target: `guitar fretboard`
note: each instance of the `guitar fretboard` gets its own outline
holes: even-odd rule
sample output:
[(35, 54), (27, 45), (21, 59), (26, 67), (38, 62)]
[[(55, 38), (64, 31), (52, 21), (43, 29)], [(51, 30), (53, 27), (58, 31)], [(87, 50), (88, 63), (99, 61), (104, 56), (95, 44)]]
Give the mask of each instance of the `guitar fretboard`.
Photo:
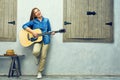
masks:
[(45, 32), (41, 34), (39, 34), (39, 36), (48, 35), (49, 35), (53, 32), (58, 33), (60, 31), (53, 31), (49, 32)]

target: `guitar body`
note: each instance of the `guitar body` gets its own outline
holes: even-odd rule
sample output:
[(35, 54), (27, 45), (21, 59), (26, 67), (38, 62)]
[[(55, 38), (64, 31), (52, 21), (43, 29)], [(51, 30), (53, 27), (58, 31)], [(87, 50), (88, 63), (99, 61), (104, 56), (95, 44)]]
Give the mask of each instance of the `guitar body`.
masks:
[[(33, 44), (33, 43), (42, 41), (42, 36), (40, 36), (36, 39), (33, 39), (34, 37), (31, 33), (25, 30), (21, 30), (19, 34), (19, 37), (20, 43), (23, 47), (27, 47)], [(35, 29), (34, 31), (38, 33), (39, 34), (41, 34), (42, 33), (40, 29)]]
[(43, 32), (39, 29), (34, 29), (36, 30), (32, 30), (38, 33), (38, 38), (36, 38), (29, 32), (25, 30), (21, 30), (19, 34), (19, 39), (20, 43), (23, 47), (27, 47), (31, 45), (36, 42), (41, 42), (42, 40), (42, 36), (44, 35), (48, 35), (52, 33), (52, 32), (59, 33), (63, 33), (67, 31), (65, 29), (61, 29), (57, 31), (48, 32), (42, 33)]

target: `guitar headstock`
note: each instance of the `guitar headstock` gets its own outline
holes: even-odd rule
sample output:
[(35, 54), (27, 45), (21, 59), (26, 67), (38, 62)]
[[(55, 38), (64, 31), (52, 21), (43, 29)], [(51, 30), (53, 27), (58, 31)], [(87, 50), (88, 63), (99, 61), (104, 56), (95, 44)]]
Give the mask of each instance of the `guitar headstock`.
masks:
[(61, 29), (57, 32), (64, 33), (66, 32), (66, 29)]

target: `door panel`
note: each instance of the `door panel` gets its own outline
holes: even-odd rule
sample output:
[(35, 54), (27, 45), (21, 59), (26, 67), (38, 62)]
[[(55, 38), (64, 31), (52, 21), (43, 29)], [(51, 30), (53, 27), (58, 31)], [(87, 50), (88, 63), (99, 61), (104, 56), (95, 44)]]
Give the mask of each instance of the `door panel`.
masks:
[[(112, 31), (113, 33), (113, 0), (105, 0), (105, 3), (108, 3), (105, 5), (106, 9), (105, 16), (105, 20), (104, 24), (103, 31), (105, 35), (104, 36), (105, 38), (109, 38), (113, 39), (111, 37), (113, 36)], [(110, 24), (111, 21), (111, 26)]]
[(89, 23), (88, 21), (89, 26), (89, 30), (88, 35), (89, 33), (89, 38), (101, 38), (101, 26), (103, 25), (101, 25), (103, 17), (102, 18), (103, 14), (102, 16), (102, 10), (101, 6), (102, 6), (101, 0), (89, 0), (89, 11), (96, 13), (94, 14), (89, 16)]
[[(87, 9), (88, 11), (88, 6), (85, 6), (88, 5), (88, 0), (66, 0), (67, 5), (66, 8), (67, 6), (66, 13), (68, 13), (63, 15), (67, 16), (65, 21), (71, 22), (71, 24), (69, 25), (65, 25), (65, 28), (67, 28), (67, 31), (69, 34), (66, 33), (68, 38), (81, 38), (79, 37), (83, 38), (81, 37), (87, 37), (88, 35), (87, 36), (88, 28), (88, 23), (87, 25), (88, 20), (88, 16), (86, 14)], [(80, 5), (81, 2), (81, 4), (85, 4), (87, 5)]]
[(3, 15), (4, 13), (3, 8), (5, 7), (2, 5), (4, 2), (4, 0), (0, 0), (0, 37), (4, 36), (3, 35), (3, 29), (4, 29), (3, 25), (4, 19)]
[[(15, 41), (16, 39), (16, 24), (10, 24), (13, 20), (14, 21), (16, 22), (16, 20), (17, 14), (16, 16), (17, 12), (17, 1), (15, 0), (0, 0), (0, 8), (1, 6), (0, 11), (0, 18), (1, 16), (0, 21), (0, 31), (3, 33), (0, 33), (0, 41)], [(8, 23), (9, 21), (10, 23)]]

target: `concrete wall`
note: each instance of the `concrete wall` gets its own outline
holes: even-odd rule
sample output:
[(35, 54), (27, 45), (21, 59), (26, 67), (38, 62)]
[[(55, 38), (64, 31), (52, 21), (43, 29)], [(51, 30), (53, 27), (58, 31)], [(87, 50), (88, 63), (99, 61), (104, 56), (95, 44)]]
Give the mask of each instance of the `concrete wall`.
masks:
[[(51, 46), (49, 50), (46, 66), (46, 68), (44, 72), (44, 74), (49, 75), (120, 75), (120, 29), (120, 4), (119, 6), (120, 0), (114, 0), (114, 43), (87, 43), (77, 42), (63, 43), (62, 38), (62, 34), (56, 34), (56, 35), (52, 37)], [(53, 30), (57, 30), (63, 28), (63, 0), (18, 0), (17, 5), (18, 5), (17, 10), (17, 34), (18, 36), (19, 35), (19, 31), (23, 28), (21, 26), (26, 22), (29, 20), (31, 9), (35, 7), (38, 7), (41, 11), (43, 15), (44, 16), (49, 18), (51, 23), (52, 29)], [(32, 50), (32, 46), (27, 48), (24, 48), (20, 45), (18, 37), (17, 35), (17, 42), (0, 42), (0, 54), (4, 54), (7, 49), (14, 49), (17, 54), (23, 54), (26, 56), (23, 58), (21, 58), (21, 62), (22, 74), (25, 75), (36, 75), (37, 70), (37, 66), (36, 66), (34, 61), (34, 57), (31, 52)], [(2, 58), (2, 60), (0, 57), (0, 75), (7, 75), (9, 70), (10, 62), (11, 59), (7, 58), (7, 59)]]

